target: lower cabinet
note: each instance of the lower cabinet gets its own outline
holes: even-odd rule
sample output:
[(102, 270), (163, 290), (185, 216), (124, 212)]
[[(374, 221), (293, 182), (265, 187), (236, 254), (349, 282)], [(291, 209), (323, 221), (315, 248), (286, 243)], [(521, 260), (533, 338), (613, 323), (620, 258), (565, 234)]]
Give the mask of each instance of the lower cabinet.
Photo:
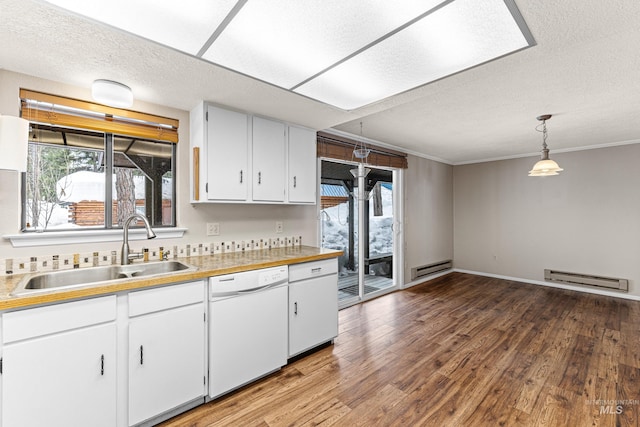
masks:
[(116, 425), (116, 311), (115, 296), (110, 296), (3, 314), (2, 331), (3, 342), (2, 363), (2, 427), (104, 426), (109, 427)]
[[(208, 303), (206, 282), (202, 280), (8, 312), (0, 313), (0, 427), (39, 427), (151, 425), (205, 401), (208, 397), (216, 397), (285, 364), (287, 359), (335, 338), (338, 333), (337, 298), (337, 258), (289, 266), (289, 284), (260, 293), (244, 295), (240, 298), (217, 298)], [(275, 338), (259, 331), (275, 322), (276, 326), (268, 330), (282, 331)], [(273, 365), (261, 366), (252, 359), (259, 354), (258, 360), (275, 360)], [(238, 348), (237, 357), (226, 357), (231, 348)], [(231, 372), (235, 382), (227, 384), (225, 379)], [(258, 372), (250, 371), (249, 366), (258, 366)], [(251, 336), (252, 340), (241, 340), (242, 335)], [(216, 383), (209, 391), (209, 382)], [(269, 303), (271, 296), (277, 303)], [(212, 370), (209, 378), (209, 362)]]
[(128, 415), (129, 425), (137, 424), (204, 396), (206, 383), (205, 356), (205, 299), (203, 282), (195, 282), (143, 291), (133, 292), (129, 295), (129, 346), (128, 369), (129, 401)]
[(332, 340), (338, 335), (338, 320), (337, 259), (325, 260), (292, 265), (289, 268), (289, 358), (319, 345)]

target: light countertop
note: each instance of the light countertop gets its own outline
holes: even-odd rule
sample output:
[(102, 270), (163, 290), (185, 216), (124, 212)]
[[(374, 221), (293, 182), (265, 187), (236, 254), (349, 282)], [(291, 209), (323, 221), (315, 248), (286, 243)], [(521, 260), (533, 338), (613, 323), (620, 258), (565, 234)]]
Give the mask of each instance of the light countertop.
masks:
[(157, 286), (171, 283), (202, 279), (208, 277), (258, 269), (333, 258), (340, 256), (342, 251), (331, 250), (307, 246), (295, 246), (273, 249), (255, 250), (212, 255), (185, 257), (177, 260), (198, 268), (194, 271), (178, 272), (155, 277), (151, 276), (139, 278), (123, 279), (67, 289), (40, 291), (27, 295), (14, 296), (10, 294), (19, 282), (28, 275), (23, 274), (4, 277), (0, 277), (0, 311), (81, 298), (96, 296)]

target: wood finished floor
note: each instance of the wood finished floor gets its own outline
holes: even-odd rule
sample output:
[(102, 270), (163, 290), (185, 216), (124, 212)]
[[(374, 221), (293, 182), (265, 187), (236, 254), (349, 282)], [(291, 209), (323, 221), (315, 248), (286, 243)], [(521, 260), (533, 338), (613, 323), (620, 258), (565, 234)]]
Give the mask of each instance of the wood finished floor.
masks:
[[(457, 273), (453, 273), (427, 283), (342, 310), (339, 315), (339, 335), (334, 344), (291, 363), (278, 372), (254, 384), (167, 421), (161, 426), (283, 426), (306, 425), (367, 426), (637, 426), (640, 419), (640, 302)], [(620, 409), (603, 402), (595, 400), (626, 400)]]

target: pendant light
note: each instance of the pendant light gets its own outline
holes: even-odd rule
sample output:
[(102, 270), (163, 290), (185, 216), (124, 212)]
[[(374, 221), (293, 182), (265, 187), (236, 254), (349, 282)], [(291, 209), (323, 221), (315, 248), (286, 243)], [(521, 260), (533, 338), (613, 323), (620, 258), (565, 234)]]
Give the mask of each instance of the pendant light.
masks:
[[(546, 121), (550, 119), (552, 115), (549, 114), (545, 115), (537, 116), (537, 120), (542, 121), (542, 124), (535, 128), (543, 133), (543, 142), (541, 155), (541, 159), (534, 165), (533, 169), (529, 172), (528, 176), (549, 176), (558, 175), (560, 171), (563, 171), (556, 162), (549, 158), (549, 150), (546, 142), (547, 136)], [(542, 125), (542, 130), (537, 129)]]
[(358, 141), (357, 145), (354, 148), (352, 155), (352, 160), (354, 156), (355, 158), (359, 159), (358, 167), (350, 170), (352, 175), (359, 180), (359, 186), (358, 197), (368, 197), (364, 189), (364, 185), (360, 186), (360, 178), (363, 180), (370, 173), (370, 169), (365, 167), (366, 163), (366, 160), (369, 155), (371, 150), (367, 148), (367, 147), (362, 134), (362, 122), (360, 122), (360, 134), (362, 141)]

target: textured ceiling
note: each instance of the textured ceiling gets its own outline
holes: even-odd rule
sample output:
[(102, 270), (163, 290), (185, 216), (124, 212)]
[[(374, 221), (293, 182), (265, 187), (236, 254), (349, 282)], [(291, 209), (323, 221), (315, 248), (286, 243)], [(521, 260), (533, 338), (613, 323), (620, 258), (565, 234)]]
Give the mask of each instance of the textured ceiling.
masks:
[(540, 150), (541, 135), (534, 130), (539, 114), (554, 114), (547, 122), (551, 153), (579, 148), (640, 141), (640, 55), (637, 48), (640, 44), (640, 2), (636, 0), (605, 2), (599, 0), (515, 1), (538, 45), (525, 50), (368, 106), (348, 112), (303, 97), (112, 28), (69, 13), (43, 2), (30, 0), (0, 0), (0, 68), (86, 88), (97, 78), (111, 79), (130, 85), (137, 99), (190, 111), (202, 99), (319, 129), (331, 128), (358, 135), (365, 137), (454, 164), (531, 154)]

